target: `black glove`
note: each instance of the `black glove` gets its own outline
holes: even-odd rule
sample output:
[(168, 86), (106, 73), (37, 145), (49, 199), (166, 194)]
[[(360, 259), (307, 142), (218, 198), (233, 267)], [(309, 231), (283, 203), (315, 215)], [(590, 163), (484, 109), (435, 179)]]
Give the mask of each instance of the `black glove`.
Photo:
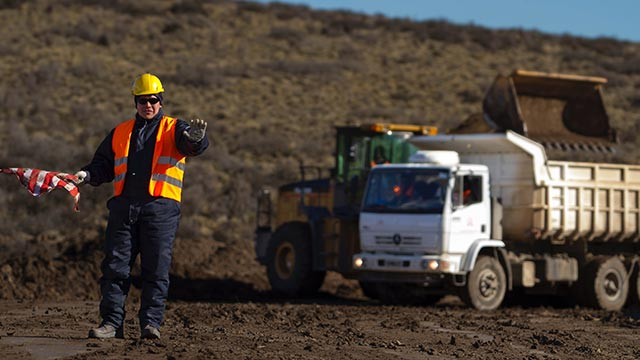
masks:
[(190, 127), (182, 133), (186, 136), (189, 141), (194, 142), (199, 142), (204, 138), (207, 126), (207, 122), (203, 120), (199, 119), (191, 120), (190, 121)]

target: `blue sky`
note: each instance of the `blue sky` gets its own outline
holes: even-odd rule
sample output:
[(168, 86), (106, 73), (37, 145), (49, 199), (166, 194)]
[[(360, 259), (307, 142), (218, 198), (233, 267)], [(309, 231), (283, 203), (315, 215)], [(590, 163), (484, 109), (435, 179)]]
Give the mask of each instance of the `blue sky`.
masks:
[[(279, 2), (302, 4), (318, 9), (343, 9), (370, 14), (383, 14), (390, 17), (410, 18), (416, 20), (444, 19), (457, 24), (471, 24), (493, 28), (521, 28), (527, 30), (536, 30), (553, 34), (567, 34), (592, 38), (605, 36), (623, 40), (640, 42), (640, 0), (484, 0), (309, 0), (280, 0)], [(257, 0), (263, 3), (272, 2), (267, 0)]]

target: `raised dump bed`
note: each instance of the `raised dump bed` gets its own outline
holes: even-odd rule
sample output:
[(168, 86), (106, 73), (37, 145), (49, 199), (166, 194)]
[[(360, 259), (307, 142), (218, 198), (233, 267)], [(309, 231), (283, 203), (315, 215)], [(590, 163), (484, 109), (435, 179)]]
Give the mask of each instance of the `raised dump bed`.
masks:
[(609, 121), (602, 96), (602, 86), (607, 82), (606, 78), (520, 70), (516, 70), (508, 76), (498, 75), (486, 93), (483, 102), (483, 114), (472, 116), (457, 128), (451, 130), (450, 133), (470, 133), (514, 131), (539, 143), (548, 149), (561, 150), (612, 152), (618, 138)]

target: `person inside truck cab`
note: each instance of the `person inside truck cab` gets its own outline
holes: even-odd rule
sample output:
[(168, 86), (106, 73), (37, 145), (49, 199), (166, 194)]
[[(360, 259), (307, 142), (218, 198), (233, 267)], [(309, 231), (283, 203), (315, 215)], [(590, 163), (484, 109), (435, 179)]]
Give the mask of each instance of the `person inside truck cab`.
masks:
[(434, 205), (438, 204), (442, 205), (442, 189), (439, 183), (435, 181), (427, 183), (427, 182), (420, 180), (415, 182), (412, 186), (412, 190), (408, 200), (405, 203), (406, 206), (416, 206), (421, 207)]
[(372, 167), (373, 167), (379, 164), (387, 164), (390, 162), (389, 161), (385, 155), (385, 151), (383, 145), (379, 145), (374, 148), (373, 160), (372, 158), (370, 165)]
[[(482, 197), (481, 193), (482, 193), (481, 177), (477, 176), (470, 175), (466, 175), (456, 179), (456, 186), (452, 194), (452, 201), (454, 205), (461, 206), (465, 206), (480, 202)], [(460, 203), (460, 197), (462, 194), (462, 203)], [(459, 184), (462, 184), (462, 189), (460, 189)]]
[(465, 176), (463, 183), (463, 205), (469, 205), (480, 201), (481, 187), (481, 178), (477, 176)]

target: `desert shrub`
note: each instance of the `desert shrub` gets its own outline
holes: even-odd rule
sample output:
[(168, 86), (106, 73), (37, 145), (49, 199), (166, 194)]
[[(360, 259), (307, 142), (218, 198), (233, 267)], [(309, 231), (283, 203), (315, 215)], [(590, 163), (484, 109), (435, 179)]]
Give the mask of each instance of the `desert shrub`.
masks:
[(277, 72), (285, 73), (296, 76), (322, 75), (323, 76), (337, 76), (344, 70), (348, 70), (357, 69), (356, 64), (348, 62), (320, 61), (308, 60), (310, 61), (280, 61), (268, 62), (259, 64), (261, 68)]
[(205, 12), (203, 6), (202, 1), (194, 0), (178, 0), (172, 5), (169, 10), (173, 13), (187, 14), (196, 13), (200, 14)]
[(470, 90), (472, 89), (465, 89), (458, 92), (457, 96), (462, 99), (462, 102), (470, 103), (474, 103), (482, 101), (483, 95), (481, 92)]
[(218, 145), (214, 151), (206, 152), (204, 156), (207, 160), (212, 162), (215, 167), (217, 171), (230, 174), (232, 173), (236, 173), (242, 169), (244, 165), (241, 159), (236, 156), (229, 153), (229, 152), (223, 144)]
[(265, 13), (269, 11), (271, 9), (267, 6), (269, 5), (253, 2), (240, 0), (236, 2), (238, 12), (244, 12), (242, 11), (257, 13)]
[(287, 141), (283, 141), (281, 132), (278, 128), (267, 126), (261, 126), (259, 129), (248, 131), (237, 138), (230, 146), (231, 153), (245, 152), (251, 154), (251, 156), (263, 159), (274, 158), (280, 156), (287, 156), (291, 155), (293, 150)]
[(101, 6), (112, 9), (118, 12), (139, 17), (143, 16), (160, 15), (164, 13), (165, 9), (162, 7), (160, 2), (153, 0), (139, 0), (135, 1), (121, 0), (117, 0), (113, 1), (101, 1)]
[(347, 117), (349, 119), (356, 119), (355, 123), (361, 122), (367, 119), (376, 119), (376, 121), (384, 121), (403, 122), (399, 119), (404, 119), (404, 110), (399, 108), (390, 108), (386, 107), (384, 108), (373, 106), (367, 106), (365, 107), (357, 107), (351, 110)]
[(587, 75), (602, 77), (607, 79), (607, 83), (605, 84), (604, 91), (607, 92), (617, 87), (625, 87), (628, 82), (627, 76), (616, 71), (608, 69), (603, 65), (603, 68), (595, 69)]
[(612, 59), (606, 60), (602, 62), (604, 68), (609, 70), (618, 72), (625, 75), (636, 75), (640, 74), (640, 55), (633, 56), (626, 56), (622, 58), (618, 59)]
[(73, 30), (73, 33), (79, 38), (86, 41), (94, 43), (101, 46), (109, 46), (109, 40), (102, 30), (98, 27), (96, 21), (90, 18), (78, 23)]
[(226, 82), (222, 73), (219, 68), (215, 67), (209, 65), (206, 59), (196, 59), (191, 61), (187, 60), (178, 64), (175, 74), (169, 76), (170, 80), (171, 81), (181, 85), (200, 87), (223, 87)]
[(177, 32), (183, 29), (184, 28), (179, 22), (171, 21), (169, 22), (163, 26), (161, 32), (164, 34), (169, 34)]
[(573, 48), (569, 47), (565, 48), (563, 47), (560, 55), (563, 62), (567, 63), (588, 62), (599, 62), (602, 58), (600, 55), (586, 48)]
[(452, 24), (445, 20), (434, 20), (414, 24), (412, 31), (413, 33), (418, 39), (423, 41), (429, 39), (454, 44), (463, 43), (467, 41), (467, 34), (458, 26)]
[(74, 76), (79, 77), (93, 78), (96, 79), (98, 78), (103, 79), (109, 75), (105, 73), (105, 64), (101, 57), (95, 56), (89, 56), (87, 57), (83, 57), (79, 62), (74, 64), (70, 66), (69, 70)]
[(239, 218), (244, 219), (248, 214), (247, 210), (252, 206), (255, 190), (254, 192), (246, 180), (244, 168), (242, 170), (233, 174), (235, 179), (227, 184), (223, 190), (223, 203), (226, 207), (226, 214), (228, 219)]
[(310, 10), (308, 6), (302, 5), (297, 5), (285, 4), (276, 2), (272, 2), (267, 5), (268, 9), (270, 13), (274, 14), (277, 19), (285, 21), (298, 18), (299, 19), (306, 19), (310, 18)]
[[(619, 140), (623, 143), (631, 143), (635, 142), (637, 136), (640, 132), (640, 123), (636, 121), (632, 121), (631, 123), (626, 126), (629, 126), (623, 130), (625, 131), (619, 131), (618, 134)], [(636, 101), (640, 102), (640, 99), (636, 99)]]
[(54, 87), (59, 85), (61, 82), (61, 77), (63, 76), (64, 66), (57, 61), (53, 60), (48, 60), (39, 65), (34, 72), (26, 74), (26, 83), (31, 93), (36, 93), (45, 86), (50, 86)]
[(287, 42), (292, 45), (297, 45), (304, 38), (306, 34), (304, 32), (294, 29), (286, 27), (272, 27), (268, 35), (272, 39), (288, 41)]
[(630, 105), (634, 107), (636, 111), (636, 114), (638, 111), (636, 110), (640, 109), (640, 83), (636, 83), (634, 87), (634, 92), (629, 96), (630, 100)]
[(517, 35), (518, 41), (521, 46), (528, 51), (541, 54), (545, 53), (544, 46), (545, 44), (549, 43), (553, 36), (543, 34), (538, 31), (532, 30), (525, 30), (519, 29), (517, 30), (513, 30)]
[(328, 13), (321, 31), (322, 35), (331, 36), (350, 35), (358, 30), (373, 28), (373, 24), (367, 16), (342, 11), (340, 12), (334, 12), (329, 14)]
[(0, 0), (0, 9), (6, 9), (17, 8), (22, 2), (23, 1), (17, 0)]
[(414, 32), (420, 27), (422, 23), (416, 24), (417, 23), (408, 19), (400, 18), (396, 18), (390, 19), (383, 16), (375, 16), (372, 21), (375, 28), (383, 29), (387, 32)]
[(469, 41), (476, 43), (486, 50), (491, 51), (497, 51), (517, 47), (521, 44), (521, 38), (511, 31), (499, 30), (492, 30), (477, 26), (467, 26), (466, 31), (468, 35)]
[(598, 54), (610, 57), (618, 57), (625, 56), (625, 43), (615, 39), (606, 37), (600, 37), (595, 39), (588, 39), (580, 38), (581, 45), (590, 49), (598, 53)]
[(23, 1), (17, 0), (0, 0), (0, 9), (12, 9), (18, 7), (22, 2)]
[(349, 44), (344, 44), (346, 45), (341, 46), (338, 52), (338, 58), (343, 61), (349, 61), (358, 62), (362, 63), (363, 58), (363, 54), (360, 50), (353, 46)]
[(412, 93), (411, 90), (401, 86), (396, 91), (392, 92), (389, 96), (392, 100), (397, 101), (401, 101), (406, 102), (411, 100), (416, 97), (416, 94)]
[(625, 55), (625, 43), (611, 38), (603, 37), (592, 39), (581, 37), (567, 35), (563, 35), (558, 38), (559, 43), (565, 48), (574, 49), (582, 49), (592, 51), (601, 56), (610, 57), (619, 57)]

